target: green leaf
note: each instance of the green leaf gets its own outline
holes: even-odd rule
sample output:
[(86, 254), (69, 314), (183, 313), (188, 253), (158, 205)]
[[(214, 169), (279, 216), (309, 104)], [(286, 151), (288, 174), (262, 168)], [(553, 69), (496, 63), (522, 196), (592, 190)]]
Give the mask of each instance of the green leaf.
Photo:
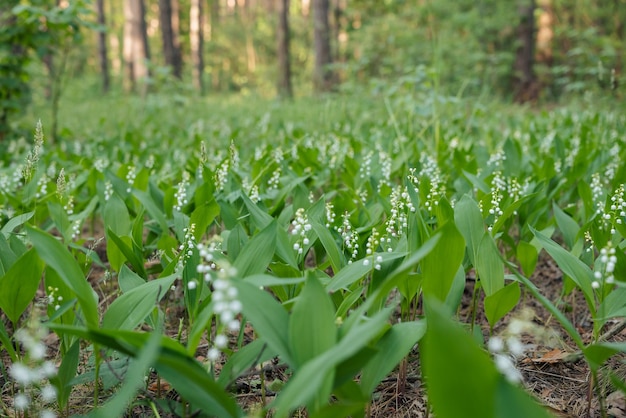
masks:
[[(138, 199), (143, 206), (151, 217), (156, 220), (159, 225), (161, 229), (162, 233), (168, 231), (168, 227), (167, 220), (164, 213), (163, 209), (161, 209), (153, 199), (151, 195), (146, 192), (139, 190), (133, 190), (133, 196)], [(104, 224), (108, 226), (107, 222)], [(119, 236), (122, 233), (118, 233)]]
[(251, 275), (265, 272), (274, 255), (276, 245), (277, 225), (275, 221), (272, 221), (261, 231), (250, 239), (246, 245), (242, 249), (240, 254), (235, 260), (233, 264), (236, 269), (240, 277), (245, 277)]
[(273, 352), (277, 353), (286, 364), (293, 364), (293, 360), (288, 339), (289, 316), (286, 311), (270, 294), (247, 282), (237, 280), (232, 282), (238, 290), (238, 298), (242, 304), (244, 316), (250, 321), (262, 340), (266, 342)]
[(3, 276), (11, 267), (14, 264), (18, 257), (11, 248), (7, 240), (3, 234), (0, 234), (0, 276)]
[(592, 371), (598, 371), (599, 369), (609, 358), (618, 353), (626, 353), (626, 342), (602, 342), (590, 344), (583, 351), (584, 355)]
[(377, 352), (371, 359), (362, 372), (360, 381), (363, 393), (368, 394), (372, 393), (381, 380), (393, 370), (408, 353), (417, 342), (422, 338), (426, 331), (426, 321), (418, 321), (416, 322), (406, 322), (397, 324), (390, 328), (375, 345)]
[(218, 379), (218, 383), (225, 387), (231, 383), (243, 373), (251, 368), (256, 364), (260, 364), (273, 358), (276, 355), (270, 350), (265, 342), (257, 339), (244, 346), (229, 358), (227, 362), (222, 368)]
[(546, 409), (539, 405), (535, 399), (534, 399), (520, 387), (512, 385), (501, 376), (497, 386), (495, 397), (495, 416), (501, 418), (554, 418), (548, 413)]
[[(364, 259), (358, 260), (341, 269), (337, 275), (333, 277), (330, 283), (326, 287), (329, 292), (333, 292), (342, 289), (346, 289), (353, 283), (364, 277), (365, 275), (373, 270), (373, 265), (372, 260), (379, 256), (382, 257), (383, 263), (389, 261), (405, 256), (405, 253), (376, 253), (372, 256), (368, 256)], [(367, 264), (363, 262), (367, 259)]]
[(565, 242), (570, 249), (574, 247), (580, 228), (578, 224), (558, 206), (553, 202), (553, 212), (558, 226), (563, 236)]
[(102, 214), (103, 218), (103, 222), (107, 229), (113, 231), (117, 236), (128, 235), (131, 233), (131, 222), (129, 213), (125, 203), (118, 195), (114, 193), (110, 197), (105, 203)]
[(499, 376), (487, 353), (478, 347), (471, 336), (458, 325), (448, 318), (447, 311), (436, 299), (430, 298), (425, 302), (428, 328), (422, 342), (422, 363), (424, 378), (427, 383), (427, 390), (429, 402), (438, 418), (478, 417), (485, 418), (496, 418), (494, 398)]
[(579, 259), (573, 255), (556, 243), (530, 226), (528, 227), (544, 248), (556, 262), (563, 272), (571, 278), (582, 291), (585, 297), (587, 304), (592, 316), (595, 316), (595, 305), (593, 289), (591, 285), (593, 278), (593, 274), (590, 268)]
[[(244, 415), (234, 400), (217, 384), (213, 378), (197, 360), (187, 353), (184, 347), (177, 342), (167, 337), (160, 335), (160, 351), (153, 365), (161, 376), (169, 382), (184, 399), (210, 416), (239, 418)], [(89, 329), (54, 324), (49, 324), (49, 327), (59, 334), (68, 334), (75, 335), (83, 339), (118, 351), (135, 358), (145, 345), (150, 337), (148, 333), (119, 330)]]
[(472, 265), (476, 266), (476, 258), (479, 251), (479, 245), (485, 234), (484, 223), (483, 218), (477, 203), (470, 197), (465, 194), (455, 206), (454, 210), (455, 214), (455, 222), (459, 231), (463, 236), (467, 245), (470, 259)]
[(337, 338), (337, 333), (334, 314), (335, 310), (330, 298), (318, 280), (309, 274), (306, 283), (296, 301), (289, 322), (289, 344), (294, 362), (293, 367), (298, 368), (311, 359), (319, 355), (334, 345)]
[(23, 224), (32, 218), (35, 212), (31, 210), (31, 212), (24, 213), (16, 216), (7, 221), (0, 231), (4, 236), (8, 238), (9, 234), (13, 232), (16, 228)]
[(61, 409), (64, 409), (68, 403), (72, 388), (72, 381), (76, 374), (79, 361), (80, 347), (80, 340), (76, 339), (76, 340), (62, 357), (62, 361), (55, 377), (51, 379), (57, 390), (57, 400)]
[(526, 276), (530, 277), (534, 272), (538, 259), (538, 253), (536, 248), (531, 244), (525, 241), (519, 241), (517, 247), (516, 252), (516, 256), (519, 262), (523, 272)]
[(17, 354), (14, 348), (10, 338), (7, 332), (3, 321), (0, 321), (0, 345), (8, 354), (12, 362), (17, 362), (18, 358)]
[(494, 240), (491, 235), (485, 233), (479, 245), (476, 261), (476, 265), (477, 274), (481, 282), (481, 285), (488, 297), (504, 287), (504, 266), (501, 257)]
[(328, 256), (334, 273), (336, 275), (345, 263), (345, 259), (343, 255), (329, 230), (325, 227), (317, 222), (311, 221), (312, 228), (318, 237)]
[(44, 268), (44, 264), (37, 255), (36, 250), (32, 249), (18, 259), (3, 277), (0, 277), (0, 307), (11, 321), (16, 324), (22, 314), (28, 306), (33, 300), (42, 278), (42, 273)]
[(291, 409), (307, 404), (310, 400), (319, 396), (319, 392), (328, 378), (333, 376), (335, 367), (358, 353), (383, 331), (388, 325), (388, 320), (390, 313), (390, 309), (383, 309), (371, 318), (367, 319), (360, 318), (355, 321), (340, 341), (327, 351), (308, 362), (298, 369), (276, 399), (270, 406), (276, 408), (275, 417), (279, 418), (286, 417)]
[(169, 290), (178, 275), (174, 274), (169, 276), (150, 281), (133, 288), (113, 301), (103, 316), (102, 327), (110, 329), (123, 329), (130, 330), (141, 324), (153, 309)]
[[(149, 278), (147, 273), (143, 263), (143, 258), (136, 253), (141, 253), (141, 250), (134, 251), (135, 245), (132, 238), (128, 236), (119, 236), (111, 229), (107, 229), (107, 236), (109, 240), (107, 243), (107, 250), (109, 249), (110, 243), (114, 244), (117, 248), (134, 268), (136, 273), (145, 279)], [(122, 268), (122, 264), (120, 264), (117, 269), (118, 271)]]
[(206, 232), (208, 228), (220, 212), (220, 207), (214, 199), (209, 202), (198, 206), (192, 213), (190, 217), (190, 223), (195, 225), (194, 236), (197, 241), (200, 241), (202, 237)]
[(491, 295), (485, 297), (484, 303), (486, 316), (492, 328), (496, 325), (495, 324), (514, 308), (520, 299), (521, 293), (518, 282), (514, 282), (504, 287)]
[(145, 380), (146, 374), (149, 369), (155, 362), (160, 352), (161, 332), (160, 329), (151, 333), (145, 344), (131, 361), (129, 365), (121, 385), (114, 396), (107, 401), (103, 406), (90, 413), (90, 417), (101, 418), (105, 418), (117, 416), (123, 416), (128, 407), (135, 397), (137, 392), (145, 385)]
[[(143, 257), (139, 255), (141, 251), (139, 249), (135, 250), (135, 244), (130, 236), (118, 236), (112, 229), (107, 229), (107, 234), (108, 238), (119, 250), (130, 263), (137, 273), (146, 280), (148, 276), (145, 270)], [(121, 264), (118, 268), (121, 269)], [(109, 245), (107, 245), (108, 250)]]
[(423, 280), (423, 289), (424, 295), (433, 296), (441, 301), (445, 301), (450, 290), (455, 277), (464, 257), (465, 247), (465, 242), (463, 237), (454, 224), (454, 222), (448, 222), (438, 229), (436, 234), (441, 235), (433, 250), (428, 253), (424, 258), (421, 265)]
[(118, 284), (121, 291), (125, 293), (136, 287), (137, 287), (146, 283), (146, 280), (137, 275), (137, 274), (128, 268), (127, 266), (123, 265), (120, 270), (118, 277)]
[(27, 233), (40, 258), (50, 267), (55, 270), (63, 281), (72, 291), (76, 296), (82, 309), (86, 321), (89, 326), (97, 326), (99, 321), (97, 302), (97, 297), (82, 272), (76, 260), (62, 244), (49, 234), (31, 227), (27, 227)]

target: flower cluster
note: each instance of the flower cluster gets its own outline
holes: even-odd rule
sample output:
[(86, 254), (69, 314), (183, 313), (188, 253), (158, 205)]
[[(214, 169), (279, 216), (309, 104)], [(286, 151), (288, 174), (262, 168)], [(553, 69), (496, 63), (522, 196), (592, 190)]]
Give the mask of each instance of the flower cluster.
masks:
[(230, 167), (228, 159), (225, 159), (216, 171), (215, 174), (215, 181), (216, 191), (220, 191), (224, 190), (224, 186), (226, 185), (229, 168)]
[[(178, 266), (182, 271), (182, 269), (189, 258), (193, 255), (193, 251), (197, 246), (194, 234), (195, 230), (195, 225), (193, 222), (188, 228), (184, 228), (183, 232), (185, 233), (183, 243), (181, 243), (178, 249), (180, 256), (178, 262)], [(190, 289), (194, 289), (197, 285), (196, 281), (191, 281), (187, 284)]]
[(595, 289), (599, 289), (603, 283), (610, 285), (614, 284), (615, 282), (614, 272), (617, 261), (616, 252), (615, 248), (609, 242), (608, 246), (600, 250), (600, 256), (596, 263), (594, 274), (594, 279), (591, 286)]
[(281, 168), (277, 167), (272, 174), (271, 178), (269, 179), (267, 183), (270, 190), (275, 189), (273, 190), (278, 189), (278, 187), (280, 183), (281, 172)]
[(189, 184), (190, 175), (187, 171), (183, 171), (182, 178), (181, 182), (177, 185), (175, 196), (176, 200), (176, 204), (174, 209), (179, 212), (182, 210), (183, 206), (188, 203), (187, 194), (187, 187)]
[(43, 146), (43, 134), (41, 120), (39, 120), (36, 125), (35, 133), (34, 138), (34, 144), (32, 150), (28, 152), (25, 165), (22, 169), (22, 176), (27, 183), (32, 177), (33, 173), (37, 168), (38, 163)]
[(56, 388), (49, 383), (49, 379), (57, 374), (57, 370), (53, 363), (45, 359), (46, 353), (46, 347), (42, 340), (46, 335), (46, 330), (33, 319), (27, 328), (19, 329), (15, 334), (15, 338), (25, 349), (25, 357), (22, 361), (14, 363), (9, 370), (9, 374), (18, 388), (18, 393), (15, 395), (13, 405), (15, 409), (24, 413), (29, 412), (34, 414), (38, 411), (38, 416), (46, 418), (52, 418), (57, 416), (52, 410), (45, 407), (56, 401), (57, 393)]
[(237, 318), (242, 310), (242, 305), (238, 298), (238, 293), (237, 288), (233, 285), (232, 278), (237, 276), (237, 270), (233, 267), (225, 260), (220, 260), (221, 268), (218, 268), (215, 262), (215, 247), (208, 247), (203, 244), (198, 244), (199, 254), (201, 258), (201, 262), (197, 267), (197, 272), (202, 275), (204, 282), (212, 286), (212, 294), (211, 298), (213, 305), (213, 311), (217, 319), (217, 328), (214, 340), (214, 346), (209, 349), (207, 357), (212, 363), (219, 359), (221, 352), (228, 346), (228, 337), (226, 333), (229, 331), (233, 332), (239, 330), (241, 326), (240, 322)]
[(129, 194), (130, 193), (134, 184), (134, 182), (136, 178), (136, 168), (133, 164), (128, 167), (128, 171), (126, 175), (126, 180), (128, 184), (128, 186), (126, 190)]
[(341, 235), (343, 243), (347, 249), (351, 251), (351, 257), (348, 262), (350, 265), (354, 259), (355, 261), (358, 255), (359, 246), (358, 239), (359, 239), (358, 234), (354, 230), (352, 226), (350, 221), (348, 212), (344, 212), (342, 216), (342, 226), (336, 227), (336, 231)]
[[(381, 255), (378, 255), (374, 258), (374, 254), (377, 248), (380, 244), (380, 233), (374, 228), (371, 234), (368, 238), (366, 245), (366, 254), (374, 259), (374, 269), (379, 270), (382, 268), (382, 264), (381, 264), (383, 260)], [(366, 266), (370, 265), (370, 261), (367, 257), (363, 260), (363, 264)]]
[(112, 181), (107, 180), (104, 185), (104, 200), (107, 201), (109, 200), (113, 193), (113, 186), (111, 182)]
[(330, 202), (326, 202), (325, 207), (326, 221), (325, 225), (328, 229), (329, 228), (334, 224), (336, 216), (333, 210), (334, 209), (334, 205)]
[(312, 228), (307, 215), (304, 208), (299, 208), (296, 212), (294, 220), (292, 222), (292, 227), (291, 234), (299, 237), (298, 241), (293, 245), (294, 250), (301, 254), (303, 253), (303, 248), (309, 244), (309, 237), (308, 239), (307, 234)]

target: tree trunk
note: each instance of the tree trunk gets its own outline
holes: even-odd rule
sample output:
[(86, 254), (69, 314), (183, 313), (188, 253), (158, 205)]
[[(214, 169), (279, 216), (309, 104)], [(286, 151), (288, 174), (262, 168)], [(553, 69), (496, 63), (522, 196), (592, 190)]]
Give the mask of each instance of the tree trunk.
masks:
[(534, 17), (535, 4), (535, 0), (530, 0), (528, 4), (520, 7), (519, 11), (521, 19), (517, 29), (517, 34), (519, 46), (516, 51), (516, 57), (514, 67), (514, 81), (515, 101), (520, 102), (536, 101), (539, 95), (539, 88), (534, 71), (535, 20)]
[(291, 98), (293, 94), (291, 79), (290, 54), (290, 43), (289, 22), (288, 18), (289, 14), (289, 0), (278, 0), (277, 5), (278, 15), (277, 38), (278, 73), (278, 95), (285, 98)]
[(200, 94), (204, 93), (203, 73), (204, 71), (203, 48), (203, 29), (202, 6), (202, 0), (190, 0), (190, 44), (192, 65), (192, 79), (194, 87), (198, 90)]
[(180, 54), (175, 45), (174, 39), (173, 20), (173, 9), (171, 0), (159, 0), (159, 21), (161, 30), (163, 51), (166, 65), (170, 67), (174, 76), (180, 79), (182, 74), (182, 66), (180, 60)]
[(147, 40), (147, 36), (146, 25), (144, 16), (145, 8), (142, 0), (125, 0), (124, 5), (124, 14), (125, 18), (124, 27), (124, 43), (123, 52), (125, 64), (126, 84), (127, 90), (135, 90), (137, 82), (145, 78), (149, 75), (147, 64), (150, 55)]
[(96, 4), (97, 8), (97, 12), (98, 24), (102, 27), (98, 32), (98, 52), (100, 68), (102, 79), (102, 87), (104, 92), (108, 92), (110, 88), (110, 81), (108, 61), (107, 45), (106, 38), (107, 34), (105, 29), (106, 23), (104, 4), (104, 0), (97, 0)]
[(332, 62), (331, 57), (330, 37), (331, 37), (328, 15), (329, 11), (329, 0), (313, 0), (314, 43), (315, 55), (313, 80), (315, 91), (320, 92), (328, 91), (332, 90), (334, 78), (333, 73), (329, 66)]

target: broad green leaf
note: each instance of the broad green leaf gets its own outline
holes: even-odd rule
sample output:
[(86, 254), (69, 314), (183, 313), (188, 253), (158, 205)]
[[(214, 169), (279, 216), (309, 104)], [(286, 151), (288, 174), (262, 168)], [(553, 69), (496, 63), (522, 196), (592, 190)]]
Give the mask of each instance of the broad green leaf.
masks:
[(87, 281), (75, 259), (63, 245), (52, 236), (42, 231), (31, 227), (27, 227), (27, 233), (40, 258), (50, 267), (55, 270), (66, 285), (73, 291), (77, 298), (82, 309), (86, 321), (89, 326), (97, 326), (99, 319), (97, 304), (97, 296)]
[(534, 198), (538, 193), (533, 193), (525, 195), (516, 201), (509, 205), (504, 208), (503, 213), (497, 220), (493, 226), (491, 232), (492, 236), (496, 236), (495, 235), (509, 218), (516, 213), (519, 208), (525, 203)]
[(326, 251), (330, 261), (334, 274), (337, 274), (345, 263), (345, 259), (338, 246), (329, 230), (319, 223), (311, 221), (312, 228)]
[(138, 391), (145, 386), (145, 380), (146, 374), (150, 367), (155, 363), (160, 351), (161, 329), (152, 332), (145, 344), (131, 361), (124, 376), (123, 383), (112, 397), (103, 405), (90, 413), (90, 417), (101, 418), (105, 418), (119, 416), (123, 416), (128, 407), (134, 399)]
[(309, 274), (306, 283), (297, 299), (289, 320), (289, 343), (294, 362), (293, 366), (297, 368), (327, 350), (335, 344), (337, 336), (335, 321), (335, 310), (330, 298), (318, 280)]
[(0, 321), (0, 347), (5, 350), (8, 354), (12, 362), (14, 362), (18, 360), (17, 354), (14, 348), (10, 338), (7, 332), (3, 321)]
[(552, 206), (554, 215), (558, 226), (563, 236), (565, 242), (570, 249), (574, 247), (580, 228), (578, 224), (557, 205), (553, 202)]
[(422, 342), (422, 366), (427, 388), (429, 402), (438, 418), (478, 417), (485, 418), (495, 418), (495, 395), (499, 375), (486, 352), (477, 346), (472, 337), (457, 324), (448, 318), (447, 311), (436, 299), (430, 298), (425, 301), (428, 328)]
[(200, 241), (202, 237), (206, 232), (208, 228), (215, 219), (220, 214), (220, 207), (214, 199), (209, 202), (199, 206), (191, 213), (190, 220), (190, 224), (195, 224), (194, 236), (197, 241)]
[[(167, 220), (161, 205), (157, 205), (152, 196), (146, 192), (139, 190), (134, 190), (133, 195), (143, 206), (151, 217), (156, 220), (159, 225), (161, 229), (162, 233), (168, 231), (168, 227)], [(107, 226), (109, 225), (105, 223)]]
[(134, 272), (127, 267), (128, 266), (123, 265), (120, 270), (118, 277), (118, 284), (122, 293), (125, 293), (136, 287), (137, 287), (146, 283), (146, 280), (142, 278)]
[(508, 382), (501, 376), (498, 383), (495, 395), (495, 416), (499, 418), (554, 418), (546, 409), (541, 406), (527, 393), (523, 389)]
[[(112, 244), (113, 243), (130, 263), (135, 270), (135, 272), (145, 279), (147, 279), (148, 275), (145, 269), (143, 257), (138, 254), (140, 250), (135, 248), (135, 244), (130, 236), (119, 236), (112, 230), (108, 228), (107, 233), (108, 238)], [(107, 250), (109, 245), (107, 242)], [(121, 269), (121, 264), (118, 269)]]
[(261, 340), (255, 340), (250, 343), (245, 345), (230, 357), (227, 362), (222, 368), (218, 379), (218, 383), (225, 387), (234, 382), (236, 378), (251, 368), (256, 364), (260, 364), (273, 358), (275, 355), (269, 348), (265, 342)]
[(609, 358), (618, 353), (626, 353), (626, 342), (600, 342), (591, 344), (583, 350), (584, 355), (592, 371), (598, 371), (599, 369)]
[(16, 261), (18, 257), (13, 251), (9, 245), (9, 243), (3, 234), (0, 234), (0, 276), (4, 275)]
[(238, 298), (242, 304), (244, 316), (251, 322), (255, 330), (259, 335), (268, 345), (272, 351), (276, 353), (288, 364), (293, 364), (293, 360), (288, 339), (289, 316), (286, 310), (268, 293), (258, 287), (246, 282), (237, 280), (232, 283), (238, 288)]
[(237, 224), (233, 229), (229, 231), (227, 240), (226, 238), (226, 243), (227, 253), (231, 260), (235, 260), (239, 255), (242, 249), (248, 241), (248, 237), (244, 229), (241, 224)]
[(243, 280), (254, 285), (258, 287), (270, 287), (286, 285), (293, 285), (301, 283), (307, 279), (303, 277), (288, 278), (272, 276), (267, 274), (258, 274), (245, 277)]
[(595, 305), (593, 289), (591, 285), (593, 278), (593, 274), (590, 268), (581, 261), (559, 245), (530, 226), (528, 227), (544, 248), (556, 262), (563, 272), (571, 278), (582, 291), (585, 297), (587, 304), (592, 316), (595, 316)]
[(371, 359), (363, 370), (360, 381), (363, 394), (368, 394), (372, 393), (381, 380), (393, 370), (408, 353), (417, 342), (422, 338), (426, 331), (426, 321), (419, 321), (417, 322), (406, 322), (397, 324), (391, 327), (375, 345), (377, 352)]
[(356, 354), (388, 327), (388, 320), (390, 313), (390, 309), (385, 309), (368, 319), (360, 318), (360, 322), (354, 322), (342, 339), (330, 349), (308, 362), (298, 369), (276, 399), (270, 406), (276, 409), (275, 417), (280, 418), (288, 416), (289, 411), (306, 404), (311, 400), (317, 397), (328, 376), (332, 376), (337, 365)]
[(490, 324), (491, 328), (493, 328), (497, 322), (513, 309), (517, 304), (521, 295), (519, 284), (515, 282), (504, 287), (491, 295), (485, 297), (484, 303), (486, 316)]
[[(238, 418), (244, 415), (233, 399), (222, 388), (196, 359), (189, 355), (181, 344), (167, 337), (160, 335), (160, 350), (153, 365), (159, 374), (171, 384), (181, 396), (209, 416)], [(120, 330), (88, 329), (78, 327), (49, 324), (49, 327), (59, 334), (70, 334), (115, 350), (132, 357), (136, 356), (146, 344), (151, 334), (146, 333)]]
[(465, 249), (465, 242), (463, 237), (454, 224), (454, 222), (448, 222), (435, 232), (441, 236), (438, 241), (433, 250), (428, 253), (424, 258), (421, 265), (423, 280), (423, 289), (424, 295), (431, 297), (435, 297), (441, 301), (445, 301), (450, 290), (456, 274), (463, 260)]
[(538, 259), (538, 253), (536, 248), (531, 244), (525, 241), (519, 241), (517, 247), (516, 252), (516, 256), (525, 275), (530, 277), (534, 272)]
[(479, 178), (475, 175), (464, 170), (463, 174), (470, 182), (473, 186), (475, 188), (481, 191), (486, 194), (490, 193), (491, 189), (483, 180)]
[(481, 285), (488, 297), (504, 287), (504, 268), (499, 251), (491, 235), (485, 234), (480, 242), (477, 254), (476, 265), (477, 274), (481, 282)]
[(44, 268), (44, 264), (37, 255), (35, 250), (31, 249), (16, 261), (3, 277), (0, 277), (0, 307), (15, 325), (24, 311), (33, 300), (42, 278), (42, 273)]
[(476, 266), (476, 258), (479, 251), (479, 245), (485, 233), (484, 223), (482, 215), (476, 201), (465, 194), (455, 206), (454, 210), (455, 214), (455, 222), (459, 231), (463, 236), (467, 245), (469, 257), (472, 265)]
[(242, 249), (241, 252), (234, 261), (233, 265), (237, 270), (237, 274), (241, 277), (245, 277), (253, 274), (257, 274), (265, 272), (273, 257), (276, 246), (276, 242), (277, 226), (274, 220), (261, 231), (250, 239)]
[(20, 226), (32, 218), (35, 212), (31, 210), (31, 212), (24, 213), (16, 216), (7, 221), (2, 227), (0, 231), (4, 236), (8, 238), (9, 234), (13, 232), (16, 228)]
[(332, 278), (332, 281), (327, 286), (327, 291), (332, 292), (342, 289), (346, 289), (353, 283), (359, 280), (374, 269), (373, 261), (378, 257), (382, 257), (383, 263), (389, 261), (405, 256), (405, 253), (399, 253), (393, 252), (391, 253), (376, 253), (372, 256), (368, 256), (363, 259), (355, 261), (340, 270), (338, 274)]
[(103, 316), (102, 327), (110, 329), (130, 330), (141, 324), (159, 302), (169, 290), (172, 284), (176, 279), (176, 275), (172, 275), (165, 277), (150, 281), (131, 289), (113, 301)]
[(76, 339), (67, 352), (63, 355), (61, 364), (55, 377), (51, 379), (51, 381), (57, 389), (57, 400), (61, 408), (66, 408), (72, 389), (72, 381), (76, 374), (79, 361), (80, 349), (80, 340)]
[(110, 197), (105, 203), (104, 206), (102, 215), (104, 224), (108, 230), (113, 231), (117, 236), (130, 235), (131, 231), (131, 222), (129, 213), (125, 203), (118, 195), (114, 193)]

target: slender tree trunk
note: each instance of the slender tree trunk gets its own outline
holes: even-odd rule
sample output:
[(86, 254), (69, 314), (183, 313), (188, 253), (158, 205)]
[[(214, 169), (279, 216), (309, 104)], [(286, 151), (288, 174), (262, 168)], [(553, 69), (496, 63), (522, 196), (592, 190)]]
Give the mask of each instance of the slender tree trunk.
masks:
[(180, 79), (182, 74), (182, 71), (179, 52), (177, 52), (174, 40), (173, 19), (173, 9), (171, 0), (159, 0), (159, 17), (162, 39), (163, 52), (166, 64), (171, 68), (174, 76)]
[(192, 66), (192, 79), (194, 87), (202, 94), (204, 93), (203, 73), (204, 71), (203, 48), (203, 30), (202, 7), (202, 0), (190, 0), (190, 43)]
[(328, 16), (329, 12), (329, 0), (312, 0), (313, 6), (314, 38), (315, 59), (314, 64), (314, 72), (313, 76), (314, 88), (316, 92), (330, 91), (333, 86), (334, 78), (333, 73), (329, 66), (332, 62), (331, 55), (330, 39), (331, 35)]
[(98, 31), (98, 52), (100, 68), (102, 79), (102, 87), (104, 92), (108, 92), (110, 88), (110, 81), (108, 61), (108, 55), (106, 38), (107, 34), (106, 27), (106, 20), (105, 15), (104, 0), (97, 0), (96, 5), (97, 11), (98, 22), (102, 30)]
[(289, 0), (278, 0), (277, 4), (278, 16), (277, 39), (278, 71), (278, 94), (282, 97), (287, 98), (291, 98), (293, 94), (291, 79), (290, 52), (289, 13)]
[(519, 11), (521, 19), (517, 29), (517, 33), (519, 46), (516, 52), (516, 57), (514, 69), (514, 82), (515, 100), (519, 102), (535, 101), (538, 97), (539, 93), (539, 88), (534, 71), (535, 20), (534, 17), (535, 4), (535, 0), (530, 0), (529, 3), (519, 8)]
[(135, 90), (137, 82), (149, 75), (147, 64), (150, 55), (147, 40), (147, 36), (146, 25), (144, 16), (145, 8), (142, 0), (124, 0), (124, 14), (125, 18), (124, 27), (124, 42), (123, 51), (125, 66), (126, 84), (127, 90)]

